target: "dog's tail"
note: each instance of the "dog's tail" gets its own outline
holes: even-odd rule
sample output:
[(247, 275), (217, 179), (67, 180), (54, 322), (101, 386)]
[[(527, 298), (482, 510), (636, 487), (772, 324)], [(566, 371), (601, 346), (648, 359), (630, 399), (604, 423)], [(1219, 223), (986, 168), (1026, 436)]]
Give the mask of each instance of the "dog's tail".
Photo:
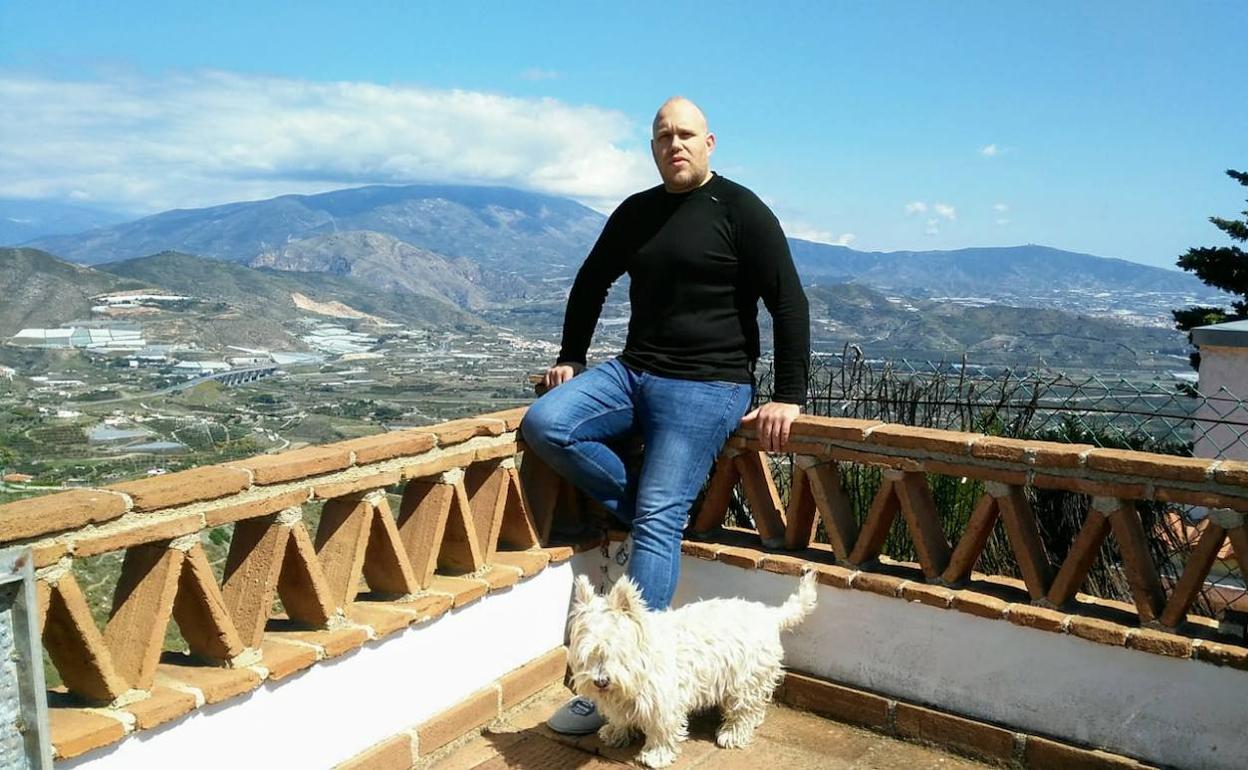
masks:
[(809, 570), (802, 575), (797, 591), (777, 610), (780, 616), (779, 625), (782, 630), (788, 629), (797, 625), (808, 616), (815, 606), (817, 598), (816, 585), (816, 576), (814, 570)]

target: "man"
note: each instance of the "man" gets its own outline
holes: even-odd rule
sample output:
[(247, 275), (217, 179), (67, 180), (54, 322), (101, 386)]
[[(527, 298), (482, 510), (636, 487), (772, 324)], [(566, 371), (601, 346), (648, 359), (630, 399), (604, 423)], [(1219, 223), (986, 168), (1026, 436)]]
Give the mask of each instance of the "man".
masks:
[[(808, 306), (778, 220), (751, 191), (709, 170), (715, 140), (700, 109), (686, 98), (666, 100), (654, 117), (651, 150), (663, 184), (629, 197), (616, 209), (577, 275), (566, 307), (561, 352), (544, 376), (549, 392), (531, 406), (520, 428), (529, 449), (602, 505), (631, 530), (634, 545), (628, 569), (650, 610), (668, 608), (678, 578), (681, 536), (692, 504), (727, 438), (740, 423), (754, 427), (765, 450), (780, 451), (805, 399), (809, 357)], [(630, 277), (631, 315), (625, 349), (619, 357), (585, 371), (587, 349), (610, 286), (626, 271)], [(746, 414), (752, 395), (753, 368), (760, 350), (756, 303), (761, 298), (774, 319), (775, 385), (773, 400)], [(551, 720), (552, 729), (587, 734), (602, 724), (591, 703), (577, 698)], [(630, 433), (641, 433), (645, 456), (639, 472), (632, 475), (610, 442)]]

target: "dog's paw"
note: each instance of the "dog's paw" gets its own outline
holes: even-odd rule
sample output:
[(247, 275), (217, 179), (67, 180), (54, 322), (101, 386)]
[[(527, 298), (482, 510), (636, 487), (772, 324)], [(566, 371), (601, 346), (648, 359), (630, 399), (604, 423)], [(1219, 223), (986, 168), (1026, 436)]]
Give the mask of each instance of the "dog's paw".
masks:
[(654, 768), (661, 768), (666, 767), (674, 763), (678, 755), (678, 751), (673, 747), (662, 745), (656, 746), (648, 746), (639, 753), (636, 758), (639, 763), (647, 767)]
[(603, 725), (598, 732), (598, 736), (600, 740), (605, 746), (618, 748), (628, 745), (632, 739), (632, 732), (629, 728), (609, 723)]
[(719, 747), (727, 749), (743, 748), (749, 745), (754, 735), (754, 730), (740, 725), (722, 727), (717, 733), (716, 742)]

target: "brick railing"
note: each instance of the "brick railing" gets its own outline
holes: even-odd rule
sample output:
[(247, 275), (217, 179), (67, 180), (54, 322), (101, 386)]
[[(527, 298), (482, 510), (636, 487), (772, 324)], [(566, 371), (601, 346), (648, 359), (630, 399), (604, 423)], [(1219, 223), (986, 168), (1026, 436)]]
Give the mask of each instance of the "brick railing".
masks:
[[(283, 677), (518, 581), (573, 550), (548, 546), (553, 526), (586, 524), (582, 498), (540, 462), (516, 462), (518, 425), (524, 409), (270, 455), (95, 489), (75, 490), (0, 506), (0, 546), (29, 545), (34, 553), (43, 643), (64, 684), (51, 712), (54, 745), (63, 758)], [(735, 435), (718, 461), (691, 527), (704, 538), (722, 527), (734, 488), (741, 485), (761, 539), (746, 549), (723, 543), (685, 543), (689, 554), (783, 572), (814, 564), (826, 585), (862, 590), (1166, 655), (1248, 667), (1248, 648), (1217, 640), (1217, 623), (1187, 613), (1219, 550), (1229, 538), (1242, 569), (1248, 559), (1248, 462), (1202, 460), (831, 418), (801, 417), (787, 449), (796, 455), (789, 499), (782, 503), (765, 454), (748, 431)], [(1214, 509), (1178, 581), (1167, 584), (1151, 561), (1136, 504), (1140, 499), (1196, 504)], [(1064, 561), (1054, 565), (1046, 553), (1025, 491), (1031, 486), (1091, 495), (1091, 511)], [(1135, 601), (1128, 624), (1100, 617), (1105, 605), (1077, 592), (1106, 538), (1115, 540)], [(931, 474), (982, 480), (985, 494), (955, 537), (949, 538), (929, 485)], [(75, 574), (74, 562), (109, 553), (121, 554), (120, 575), (101, 629)], [(998, 519), (1019, 563), (1022, 581), (975, 581), (974, 567)], [(853, 515), (841, 478), (846, 463), (882, 468), (883, 481), (864, 519)], [(903, 565), (879, 558), (886, 536), (900, 514), (918, 562)], [(165, 631), (174, 619), (190, 654), (170, 655), (165, 649)], [(224, 558), (214, 566), (206, 546), (223, 526), (231, 530)], [(811, 544), (820, 521), (828, 544)], [(1003, 600), (997, 588), (1018, 594)]]
[[(534, 525), (516, 464), (516, 431), (523, 408), (479, 417), (280, 453), (92, 489), (77, 489), (0, 506), (0, 546), (29, 545), (33, 553), (43, 645), (62, 682), (50, 696), (53, 747), (62, 759), (120, 739), (130, 730), (148, 728), (285, 676), (510, 585), (573, 553), (571, 548), (542, 548), (538, 530), (548, 531), (550, 522)], [(75, 563), (105, 554), (120, 554), (120, 572), (113, 595), (91, 602), (76, 576)], [(164, 648), (169, 621), (174, 619), (190, 654), (172, 654)], [(221, 531), (228, 531), (228, 551), (214, 564), (208, 549), (221, 552)], [(401, 492), (396, 512), (386, 490)]]
[[(1012, 606), (1016, 622), (1103, 637), (1105, 615), (1119, 620), (1112, 635), (1116, 641), (1186, 658), (1196, 654), (1191, 637), (1217, 639), (1217, 621), (1188, 613), (1228, 540), (1242, 574), (1248, 574), (1248, 463), (1182, 457), (1050, 442), (1012, 439), (852, 419), (799, 417), (786, 450), (795, 454), (787, 503), (778, 495), (768, 458), (748, 431), (738, 431), (718, 460), (691, 528), (702, 540), (722, 525), (735, 486), (741, 486), (762, 543), (774, 550), (807, 549), (820, 522), (826, 537), (825, 554), (808, 553), (812, 560), (836, 567), (827, 581), (847, 587), (855, 575), (858, 588), (947, 607), (960, 604), (976, 614), (1006, 617)], [(1149, 549), (1138, 500), (1206, 506), (1211, 510), (1177, 580), (1163, 581)], [(1055, 564), (1046, 552), (1027, 495), (1028, 486), (1090, 496), (1089, 513), (1063, 560)], [(984, 493), (965, 522), (949, 537), (950, 518), (937, 509), (930, 483), (931, 476), (950, 476), (982, 482)], [(1134, 604), (1101, 600), (1079, 593), (1091, 567), (1112, 537)], [(996, 577), (972, 584), (973, 570), (999, 520), (1023, 580)], [(841, 479), (849, 464), (881, 468), (881, 483), (864, 517), (855, 516)], [(905, 565), (880, 556), (899, 513), (918, 563)], [(1218, 650), (1243, 662), (1248, 651), (1239, 646), (1204, 644), (1206, 656)], [(716, 550), (692, 545), (686, 551), (715, 559)], [(1146, 633), (1127, 633), (1126, 625), (1155, 629)], [(1088, 616), (1071, 627), (1071, 616)]]

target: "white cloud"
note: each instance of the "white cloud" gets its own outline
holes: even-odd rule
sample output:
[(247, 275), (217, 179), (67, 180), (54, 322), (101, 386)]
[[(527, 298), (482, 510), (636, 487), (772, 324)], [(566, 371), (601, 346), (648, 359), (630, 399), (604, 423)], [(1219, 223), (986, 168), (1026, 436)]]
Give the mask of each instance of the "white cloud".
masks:
[(558, 71), (545, 69), (537, 67), (530, 67), (520, 74), (521, 79), (531, 81), (541, 81), (558, 79), (562, 77), (562, 73)]
[(997, 212), (1002, 213), (1009, 211), (1009, 206), (1004, 203), (997, 203), (993, 205), (993, 210)]
[(980, 149), (980, 153), (982, 156), (990, 158), (995, 157), (1003, 151), (995, 144), (989, 144)]
[(924, 231), (926, 235), (935, 235), (939, 234), (939, 220), (936, 218), (928, 218), (925, 223), (925, 229)]
[(946, 203), (938, 202), (930, 204), (924, 201), (913, 201), (904, 206), (906, 216), (911, 216), (917, 214), (926, 214), (930, 211), (938, 216), (950, 221), (956, 220), (956, 209), (954, 205)]
[(572, 197), (605, 210), (630, 193), (658, 182), (637, 125), (621, 112), (566, 104), (553, 99), (518, 98), (479, 92), (357, 82), (320, 82), (206, 70), (153, 78), (126, 78), (103, 81), (60, 80), (0, 72), (0, 103), (22, 120), (8, 121), (0, 148), (0, 173), (7, 197), (74, 198), (145, 210), (195, 206), (372, 183), (448, 182), (506, 185)]
[(1011, 220), (1007, 218), (996, 218), (995, 223), (999, 226), (1006, 226), (1010, 224)]
[(850, 246), (856, 239), (856, 234), (849, 232), (838, 234), (832, 231), (812, 227), (803, 223), (785, 220), (781, 222), (782, 228), (787, 236), (798, 239), (833, 245)]

